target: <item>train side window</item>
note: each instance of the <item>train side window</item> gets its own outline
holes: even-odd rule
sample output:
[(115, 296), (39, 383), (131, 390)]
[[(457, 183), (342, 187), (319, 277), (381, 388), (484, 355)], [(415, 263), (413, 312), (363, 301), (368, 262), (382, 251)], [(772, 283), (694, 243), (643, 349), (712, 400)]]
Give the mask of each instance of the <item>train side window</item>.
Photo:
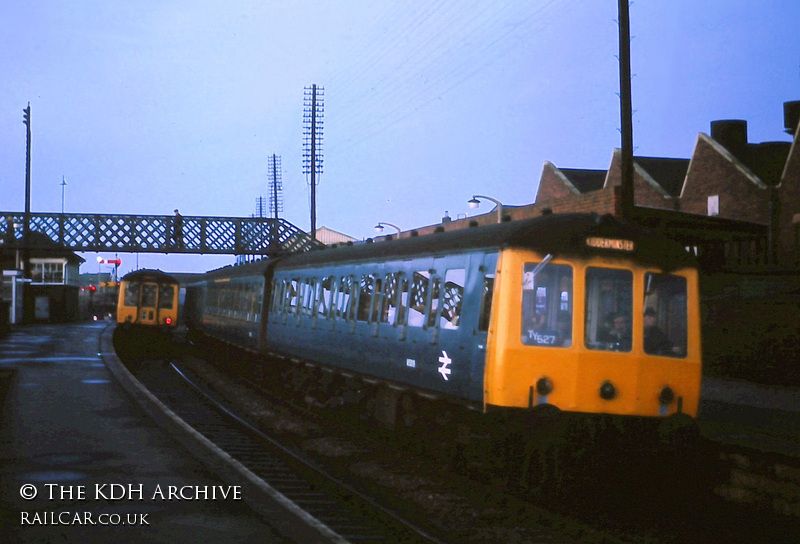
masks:
[(627, 352), (631, 350), (631, 321), (633, 300), (632, 291), (633, 276), (630, 270), (589, 267), (586, 271), (586, 283), (585, 338), (586, 346), (591, 349), (622, 351)]
[(384, 284), (382, 307), (380, 317), (380, 321), (383, 323), (394, 323), (397, 312), (397, 301), (399, 282), (399, 273), (391, 273), (386, 276)]
[(248, 283), (246, 286), (247, 299), (246, 310), (246, 317), (248, 321), (253, 321), (256, 312), (255, 309), (255, 301), (256, 297), (255, 292), (255, 287), (253, 283)]
[(447, 269), (445, 276), (444, 288), (442, 292), (440, 318), (439, 327), (446, 329), (457, 329), (460, 323), (460, 319), (463, 293), (466, 276), (466, 269)]
[(320, 290), (318, 303), (316, 305), (317, 311), (319, 316), (326, 317), (330, 306), (331, 296), (331, 285), (333, 278), (329, 276), (323, 279), (320, 285)]
[(374, 280), (373, 299), (371, 307), (371, 316), (369, 321), (372, 323), (378, 322), (380, 315), (379, 316), (383, 295), (382, 286), (384, 282), (383, 279), (373, 276)]
[(132, 281), (126, 284), (125, 288), (124, 303), (125, 306), (138, 306), (139, 302), (140, 290), (140, 284)]
[(429, 273), (426, 271), (418, 271), (413, 273), (413, 277), (411, 285), (410, 300), (408, 311), (408, 325), (415, 327), (422, 327), (424, 323), (426, 311), (427, 297), (429, 285)]
[(523, 344), (528, 345), (558, 347), (570, 347), (572, 343), (572, 279), (573, 271), (571, 266), (560, 264), (549, 264), (550, 256), (540, 262), (525, 263), (523, 267), (522, 298), (522, 322), (521, 339)]
[(283, 281), (275, 278), (272, 281), (270, 292), (271, 296), (269, 302), (269, 313), (277, 313), (280, 311), (280, 307), (283, 297), (282, 288), (283, 290)]
[(484, 276), (481, 301), (481, 307), (479, 319), (479, 331), (488, 331), (490, 320), (494, 286), (495, 275), (492, 273)]
[(346, 302), (347, 321), (356, 321), (357, 314), (359, 291), (360, 287), (355, 277), (351, 275), (347, 278), (348, 284), (348, 296)]
[(396, 325), (404, 325), (408, 314), (409, 300), (409, 279), (402, 273), (400, 273), (400, 283), (399, 305), (397, 311)]
[(172, 309), (174, 304), (174, 299), (175, 289), (174, 285), (168, 284), (159, 284), (159, 294), (158, 307), (162, 309)]
[(288, 313), (293, 314), (297, 312), (298, 302), (301, 295), (300, 291), (302, 287), (300, 286), (302, 285), (299, 279), (292, 279), (289, 287), (289, 291), (287, 294), (288, 300), (289, 302)]
[(335, 303), (334, 314), (337, 319), (347, 320), (347, 310), (350, 297), (351, 281), (349, 276), (341, 276), (338, 282), (338, 286), (335, 299)]
[(313, 278), (306, 278), (305, 283), (302, 310), (302, 315), (310, 316), (312, 313), (316, 295), (316, 280)]
[(271, 303), (270, 307), (271, 311), (277, 314), (283, 313), (286, 299), (286, 281), (282, 279), (280, 280), (276, 279), (274, 282), (273, 288), (271, 292)]
[(687, 341), (687, 316), (688, 312), (687, 293), (687, 283), (685, 278), (668, 274), (646, 273), (645, 278), (643, 343), (645, 354), (674, 357), (685, 357)]
[(232, 287), (232, 296), (233, 300), (231, 308), (232, 308), (232, 312), (235, 317), (241, 317), (243, 303), (242, 305), (242, 284), (234, 284)]
[(358, 306), (356, 316), (356, 320), (367, 322), (369, 317), (375, 284), (373, 275), (365, 274), (361, 276), (360, 287), (360, 291), (358, 299)]
[(254, 298), (254, 322), (260, 322), (261, 318), (262, 310), (264, 299), (264, 288), (266, 284), (264, 283), (262, 284), (254, 284), (253, 288), (255, 293)]

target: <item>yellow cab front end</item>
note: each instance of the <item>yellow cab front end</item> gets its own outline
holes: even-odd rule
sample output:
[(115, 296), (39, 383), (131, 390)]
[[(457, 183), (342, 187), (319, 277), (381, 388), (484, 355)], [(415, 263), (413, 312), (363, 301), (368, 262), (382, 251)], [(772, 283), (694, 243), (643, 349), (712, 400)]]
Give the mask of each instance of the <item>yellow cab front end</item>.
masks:
[(654, 417), (683, 413), (695, 417), (698, 409), (701, 375), (700, 319), (697, 271), (692, 268), (664, 271), (652, 266), (641, 266), (625, 255), (625, 243), (619, 244), (619, 255), (609, 253), (576, 257), (545, 255), (527, 249), (511, 248), (500, 251), (488, 338), (484, 385), (485, 408), (532, 408), (546, 403), (564, 411)]
[(155, 281), (123, 281), (121, 287), (118, 303), (118, 323), (123, 325), (156, 326), (170, 329), (177, 327), (178, 307), (178, 289), (176, 284), (168, 282), (159, 282)]

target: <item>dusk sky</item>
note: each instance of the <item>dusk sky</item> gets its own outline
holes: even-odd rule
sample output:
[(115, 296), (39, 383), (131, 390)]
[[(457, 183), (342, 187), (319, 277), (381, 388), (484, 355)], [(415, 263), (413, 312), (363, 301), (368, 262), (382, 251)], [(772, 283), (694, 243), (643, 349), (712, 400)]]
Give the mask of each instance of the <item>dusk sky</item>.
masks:
[[(617, 2), (613, 0), (544, 1), (540, 0), (301, 0), (265, 1), (141, 0), (134, 2), (84, 0), (20, 2), (3, 0), (0, 22), (0, 211), (24, 211), (25, 179), (25, 130), (21, 113), (30, 101), (32, 112), (32, 211), (60, 212), (62, 176), (66, 181), (66, 213), (170, 214), (177, 206), (185, 216), (251, 216), (258, 196), (267, 196), (267, 158), (274, 153), (282, 156), (283, 217), (304, 230), (310, 229), (308, 183), (302, 172), (304, 86), (324, 86), (324, 169), (317, 191), (317, 223), (361, 239), (374, 236), (373, 226), (380, 220), (409, 229), (439, 223), (446, 211), (452, 218), (491, 211), (490, 202), (473, 211), (466, 204), (473, 194), (487, 194), (511, 206), (533, 203), (544, 162), (564, 168), (606, 169), (620, 141)], [(713, 119), (746, 119), (750, 142), (791, 141), (783, 128), (783, 102), (800, 99), (800, 3), (796, 0), (638, 0), (630, 8), (635, 155), (690, 158), (699, 132), (707, 132)], [(174, 271), (202, 271), (233, 262), (233, 257), (139, 255), (139, 266)], [(123, 273), (135, 268), (136, 257), (121, 253)], [(88, 260), (82, 271), (97, 272), (95, 254), (82, 254)]]

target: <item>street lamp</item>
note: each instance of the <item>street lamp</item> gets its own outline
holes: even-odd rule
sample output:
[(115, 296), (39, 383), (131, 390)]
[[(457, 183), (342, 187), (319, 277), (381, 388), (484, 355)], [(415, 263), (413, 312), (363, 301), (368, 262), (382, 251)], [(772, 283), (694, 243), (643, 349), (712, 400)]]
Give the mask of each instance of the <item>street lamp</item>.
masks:
[(479, 207), (480, 203), (479, 199), (484, 199), (492, 202), (496, 204), (497, 208), (498, 216), (498, 223), (502, 222), (503, 214), (503, 207), (502, 203), (498, 200), (494, 198), (488, 196), (482, 195), (473, 195), (472, 199), (469, 200), (468, 203), (471, 208), (475, 209)]
[(385, 222), (378, 222), (374, 228), (375, 232), (378, 233), (382, 233), (384, 230), (384, 226), (388, 226), (393, 228), (397, 230), (398, 237), (401, 232), (401, 228), (391, 223)]

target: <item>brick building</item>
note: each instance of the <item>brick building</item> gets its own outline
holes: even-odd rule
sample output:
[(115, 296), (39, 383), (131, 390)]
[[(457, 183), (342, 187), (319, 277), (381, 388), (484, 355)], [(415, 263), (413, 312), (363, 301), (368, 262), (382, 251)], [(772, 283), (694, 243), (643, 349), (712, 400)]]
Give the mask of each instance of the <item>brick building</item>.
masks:
[[(793, 138), (793, 142), (771, 142), (752, 144), (748, 142), (746, 120), (712, 121), (710, 135), (700, 132), (691, 158), (634, 157), (634, 220), (657, 229), (695, 249), (702, 260), (711, 265), (733, 268), (776, 266), (800, 267), (800, 147), (797, 128), (800, 121), (800, 101), (784, 103), (785, 129)], [(607, 170), (560, 168), (550, 162), (544, 163), (534, 204), (520, 206), (502, 206), (504, 220), (513, 220), (548, 213), (593, 212), (621, 215), (621, 152), (615, 149)], [(450, 221), (400, 234), (404, 236), (461, 228), (494, 222), (497, 218), (496, 208), (490, 212), (473, 218)]]
[(32, 230), (30, 234), (30, 279), (25, 279), (22, 270), (22, 253), (20, 241), (11, 235), (0, 240), (0, 268), (3, 272), (0, 284), (0, 300), (8, 303), (10, 324), (38, 321), (59, 322), (78, 320), (79, 265), (85, 260), (73, 252), (53, 242), (47, 235)]

